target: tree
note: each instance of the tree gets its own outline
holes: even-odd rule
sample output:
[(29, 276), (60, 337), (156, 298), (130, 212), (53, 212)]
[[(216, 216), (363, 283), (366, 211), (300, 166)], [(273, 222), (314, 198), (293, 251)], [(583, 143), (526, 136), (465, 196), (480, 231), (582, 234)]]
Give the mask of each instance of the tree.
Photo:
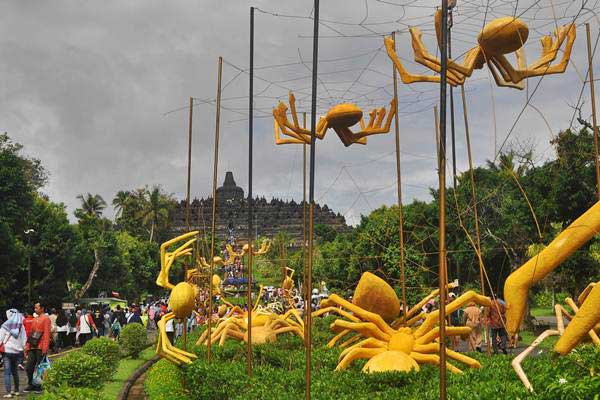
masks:
[(167, 225), (170, 211), (173, 206), (173, 199), (168, 195), (162, 192), (160, 186), (154, 186), (150, 192), (146, 191), (146, 195), (145, 197), (146, 201), (141, 212), (138, 214), (145, 226), (150, 226), (150, 232), (149, 241), (153, 240), (156, 227), (163, 227)]
[[(81, 194), (76, 197), (82, 201), (81, 209), (77, 209), (75, 213), (77, 218), (81, 219), (80, 215), (83, 213), (89, 216), (101, 217), (102, 211), (106, 208), (107, 204), (101, 196), (97, 194), (93, 195), (88, 192), (85, 196)], [(79, 215), (77, 214), (79, 210)]]
[(127, 205), (131, 198), (131, 192), (122, 190), (119, 190), (115, 196), (112, 202), (115, 212), (115, 218), (118, 218), (122, 216), (125, 209)]

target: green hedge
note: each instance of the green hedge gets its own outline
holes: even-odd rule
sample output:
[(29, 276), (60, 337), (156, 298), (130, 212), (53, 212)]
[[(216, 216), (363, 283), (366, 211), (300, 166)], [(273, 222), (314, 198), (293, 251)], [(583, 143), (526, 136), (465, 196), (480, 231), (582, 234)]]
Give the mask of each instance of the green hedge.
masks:
[(147, 394), (152, 400), (185, 400), (189, 398), (183, 388), (183, 376), (181, 370), (176, 366), (166, 360), (160, 360), (150, 369), (144, 382), (144, 387)]
[(120, 333), (119, 338), (119, 344), (125, 355), (130, 356), (133, 358), (137, 358), (139, 354), (147, 345), (147, 335), (146, 328), (142, 324), (136, 323), (130, 323), (125, 326)]
[(101, 337), (99, 338), (95, 338), (86, 342), (81, 351), (87, 354), (99, 357), (99, 358), (105, 362), (110, 369), (111, 375), (116, 371), (121, 356), (121, 352), (118, 344), (114, 341), (105, 337)]
[[(183, 375), (188, 395), (180, 388), (181, 399), (234, 399), (238, 400), (255, 398), (304, 399), (304, 349), (300, 338), (282, 334), (275, 345), (254, 346), (254, 372), (251, 378), (246, 376), (245, 345), (233, 340), (227, 341), (225, 347), (213, 346), (213, 361), (209, 366), (206, 360), (206, 348), (190, 346), (200, 357), (190, 365), (177, 370)], [(460, 375), (448, 373), (448, 399), (458, 400), (497, 399), (594, 399), (600, 392), (600, 351), (588, 344), (573, 351), (571, 355), (554, 359), (550, 353), (544, 353), (527, 359), (523, 366), (537, 392), (530, 395), (515, 374), (510, 364), (512, 357), (502, 355), (489, 357), (479, 354), (469, 354), (482, 362), (483, 369), (469, 369), (455, 362), (465, 373)], [(359, 371), (366, 361), (358, 360), (345, 372), (334, 372), (341, 349), (328, 349), (324, 345), (332, 336), (327, 327), (333, 318), (315, 319), (312, 379), (312, 398), (332, 400), (359, 399), (371, 400), (393, 398), (426, 400), (439, 398), (438, 367), (423, 365), (421, 371), (407, 374), (397, 373), (365, 374)], [(162, 367), (155, 366), (152, 370), (156, 381), (173, 381), (174, 366)], [(188, 339), (188, 343), (194, 343), (199, 332), (193, 332)], [(155, 397), (154, 392), (148, 391), (150, 400), (163, 399), (168, 397)]]
[(54, 391), (45, 391), (42, 395), (35, 397), (38, 400), (100, 400), (101, 398), (97, 391), (95, 389), (85, 388), (74, 388), (63, 385)]
[(87, 354), (81, 351), (75, 351), (53, 362), (46, 379), (44, 383), (44, 388), (54, 391), (59, 392), (60, 387), (64, 385), (75, 388), (90, 388), (99, 389), (104, 385), (111, 375), (111, 369), (106, 362), (99, 357)]

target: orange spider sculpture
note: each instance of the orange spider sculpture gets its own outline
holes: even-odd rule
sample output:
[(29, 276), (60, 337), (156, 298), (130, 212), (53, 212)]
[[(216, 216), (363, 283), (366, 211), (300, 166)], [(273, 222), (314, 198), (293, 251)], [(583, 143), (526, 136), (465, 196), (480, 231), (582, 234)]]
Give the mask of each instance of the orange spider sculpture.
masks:
[[(347, 147), (355, 143), (362, 144), (367, 144), (367, 136), (389, 132), (392, 120), (396, 113), (396, 103), (394, 98), (390, 104), (390, 109), (384, 126), (383, 124), (386, 113), (386, 108), (372, 109), (369, 114), (369, 122), (365, 125), (363, 118), (363, 112), (357, 105), (350, 103), (343, 103), (331, 107), (327, 113), (319, 119), (315, 134), (317, 139), (323, 139), (328, 128), (332, 128), (336, 132), (343, 144)], [(288, 107), (281, 101), (273, 110), (275, 138), (277, 144), (285, 144), (302, 143), (311, 144), (311, 130), (299, 126), (294, 94), (289, 92), (289, 102), (292, 119), (292, 124), (287, 117)], [(359, 123), (360, 131), (354, 132), (349, 128)], [(283, 139), (280, 134), (289, 136)]]
[[(498, 86), (510, 87), (518, 89), (524, 89), (523, 80), (532, 77), (554, 74), (563, 73), (568, 65), (576, 35), (576, 29), (574, 24), (565, 25), (556, 29), (553, 39), (550, 35), (543, 36), (540, 40), (542, 49), (540, 58), (528, 66), (525, 63), (524, 45), (528, 39), (529, 30), (524, 21), (515, 17), (502, 17), (493, 20), (485, 25), (477, 37), (478, 44), (467, 52), (463, 64), (448, 59), (447, 81), (451, 86), (462, 85), (467, 77), (470, 77), (474, 69), (481, 69), (487, 64)], [(438, 73), (441, 73), (441, 62), (427, 50), (422, 40), (422, 33), (418, 28), (414, 27), (409, 29), (411, 35), (415, 61)], [(405, 69), (396, 53), (394, 39), (385, 36), (384, 42), (388, 55), (398, 71), (402, 80), (406, 84), (417, 82), (440, 82), (440, 76), (411, 74)], [(438, 8), (435, 13), (435, 24), (438, 46), (441, 46), (441, 12)], [(566, 43), (560, 62), (554, 65), (550, 65), (557, 57), (559, 51), (566, 39)], [(505, 55), (515, 53), (518, 68), (513, 67)]]

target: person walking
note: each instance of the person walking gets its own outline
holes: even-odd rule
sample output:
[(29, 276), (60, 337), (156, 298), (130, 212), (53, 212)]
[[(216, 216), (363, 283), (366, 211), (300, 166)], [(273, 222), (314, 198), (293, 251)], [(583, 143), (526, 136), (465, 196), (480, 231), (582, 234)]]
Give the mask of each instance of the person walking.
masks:
[(23, 391), (26, 393), (33, 391), (37, 393), (41, 393), (41, 386), (34, 384), (33, 380), (34, 372), (37, 366), (47, 354), (49, 350), (51, 325), (50, 320), (45, 313), (45, 309), (40, 303), (36, 303), (34, 309), (37, 316), (31, 324), (31, 330), (28, 335), (26, 348), (27, 354), (27, 360), (26, 369), (28, 381), (28, 385)]
[(129, 315), (127, 319), (127, 324), (134, 323), (138, 323), (143, 325), (143, 322), (140, 315), (140, 311), (139, 307), (134, 307)]
[(471, 331), (468, 338), (469, 351), (476, 351), (481, 352), (482, 338), (481, 310), (474, 302), (470, 302), (464, 310), (464, 325), (471, 328)]
[[(0, 351), (2, 352), (4, 363), (4, 376), (5, 394), (2, 398), (11, 398), (19, 395), (19, 384), (18, 367), (19, 363), (22, 358), (27, 339), (26, 333), (23, 324), (23, 316), (15, 309), (11, 309), (6, 312), (7, 319), (2, 325), (0, 329)], [(11, 376), (14, 383), (14, 390), (11, 390)]]
[(57, 310), (54, 308), (52, 308), (49, 317), (51, 324), (51, 347), (56, 353), (57, 332), (57, 327), (56, 323), (57, 315)]
[(67, 339), (69, 328), (68, 319), (64, 310), (60, 310), (56, 319), (57, 333), (56, 347), (56, 351), (58, 352), (67, 346)]
[(490, 339), (492, 344), (494, 354), (498, 354), (498, 347), (505, 354), (507, 354), (506, 346), (507, 342), (507, 334), (504, 326), (506, 307), (496, 296), (491, 302), (491, 306), (489, 309), (489, 325), (491, 329), (491, 335)]
[(93, 333), (97, 332), (97, 330), (93, 317), (88, 313), (85, 308), (81, 310), (81, 315), (77, 322), (77, 329), (79, 333), (79, 342), (82, 347), (88, 340), (92, 338)]

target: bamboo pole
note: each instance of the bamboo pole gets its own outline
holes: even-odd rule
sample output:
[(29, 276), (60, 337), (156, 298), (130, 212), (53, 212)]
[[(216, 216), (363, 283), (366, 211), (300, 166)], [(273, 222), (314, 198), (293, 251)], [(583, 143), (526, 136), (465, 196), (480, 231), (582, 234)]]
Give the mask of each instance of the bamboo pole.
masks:
[(593, 65), (589, 23), (586, 23), (587, 45), (589, 76), (592, 112), (594, 145), (595, 165), (597, 188), (597, 195), (600, 200), (600, 180), (599, 145), (596, 108), (595, 95), (595, 85), (593, 75)]
[[(306, 185), (306, 174), (307, 148), (306, 143), (303, 143), (303, 241), (302, 245), (303, 263), (303, 277), (302, 288), (303, 294), (304, 310), (307, 310), (307, 304), (310, 300), (310, 292), (307, 288), (307, 255), (306, 242), (307, 238), (306, 225), (307, 220)], [(306, 129), (306, 112), (303, 112), (303, 128)], [(306, 322), (306, 315), (304, 315), (304, 322), (306, 326)], [(306, 336), (305, 338), (305, 346), (306, 344)]]
[(247, 339), (247, 374), (251, 376), (253, 368), (252, 337), (252, 275), (253, 241), (253, 197), (252, 188), (253, 166), (253, 93), (254, 71), (254, 7), (250, 7), (250, 29), (249, 80), (249, 135), (248, 158), (249, 165), (248, 168), (248, 244), (249, 248), (248, 257), (248, 266), (247, 307), (247, 318), (248, 322)]
[[(310, 153), (309, 176), (309, 222), (308, 238), (307, 291), (309, 294), (312, 287), (313, 244), (313, 233), (315, 170), (316, 130), (317, 85), (318, 52), (319, 0), (314, 0), (313, 53), (312, 78), (311, 109), (311, 134)], [(310, 400), (311, 396), (311, 374), (312, 320), (312, 305), (310, 299), (305, 310), (307, 323), (305, 327), (306, 348), (305, 387), (305, 399)]]
[[(464, 85), (461, 85), (461, 95), (463, 110), (464, 121), (466, 142), (468, 158), (471, 189), (471, 194), (473, 205), (473, 210), (476, 235), (476, 248), (479, 266), (481, 291), (481, 295), (485, 296), (484, 264), (481, 252), (480, 225), (479, 227), (478, 211), (477, 206), (478, 202), (475, 187), (475, 183), (473, 163), (470, 135), (468, 120), (468, 112), (464, 87)], [(486, 347), (488, 356), (491, 355), (491, 345), (488, 333), (489, 328), (487, 322), (485, 322), (485, 329), (487, 338)]]
[[(392, 65), (393, 72), (394, 92), (394, 97), (396, 106), (394, 122), (395, 134), (396, 171), (397, 179), (397, 201), (398, 207), (399, 229), (400, 255), (401, 292), (402, 302), (402, 308), (403, 316), (406, 316), (407, 311), (408, 311), (406, 299), (405, 264), (404, 234), (403, 227), (404, 221), (402, 199), (401, 176), (400, 149), (400, 139), (398, 115), (398, 99), (397, 76), (396, 68)], [(395, 32), (392, 32), (392, 37), (395, 46)]]
[[(193, 97), (189, 97), (189, 118), (188, 141), (188, 152), (187, 175), (186, 207), (186, 224), (187, 232), (190, 232), (190, 202), (191, 180), (191, 165), (192, 143), (193, 105)], [(184, 320), (184, 327), (182, 337), (182, 341), (183, 349), (187, 351), (187, 320)], [(187, 261), (184, 265), (184, 282), (187, 278), (188, 264), (187, 265)]]
[(207, 354), (208, 362), (210, 363), (212, 354), (211, 335), (212, 322), (213, 302), (212, 303), (213, 295), (212, 279), (214, 272), (215, 240), (216, 204), (216, 194), (218, 167), (219, 134), (220, 124), (221, 92), (222, 65), (223, 61), (222, 57), (219, 57), (218, 62), (218, 82), (217, 89), (216, 112), (215, 138), (214, 149), (213, 181), (212, 186), (212, 210), (211, 233), (210, 263), (209, 280), (209, 302), (207, 334), (208, 340), (207, 347), (208, 345)]
[(438, 173), (439, 179), (439, 292), (440, 296), (439, 309), (439, 335), (440, 348), (439, 355), (440, 359), (439, 374), (439, 385), (440, 399), (445, 400), (447, 396), (446, 393), (446, 346), (445, 339), (446, 323), (445, 319), (446, 285), (446, 215), (445, 211), (446, 203), (446, 195), (445, 191), (446, 179), (446, 104), (447, 75), (448, 21), (448, 0), (442, 0), (441, 5), (442, 18), (441, 25), (442, 36), (440, 54), (441, 63), (440, 78), (440, 142), (439, 146), (440, 150), (439, 165)]

